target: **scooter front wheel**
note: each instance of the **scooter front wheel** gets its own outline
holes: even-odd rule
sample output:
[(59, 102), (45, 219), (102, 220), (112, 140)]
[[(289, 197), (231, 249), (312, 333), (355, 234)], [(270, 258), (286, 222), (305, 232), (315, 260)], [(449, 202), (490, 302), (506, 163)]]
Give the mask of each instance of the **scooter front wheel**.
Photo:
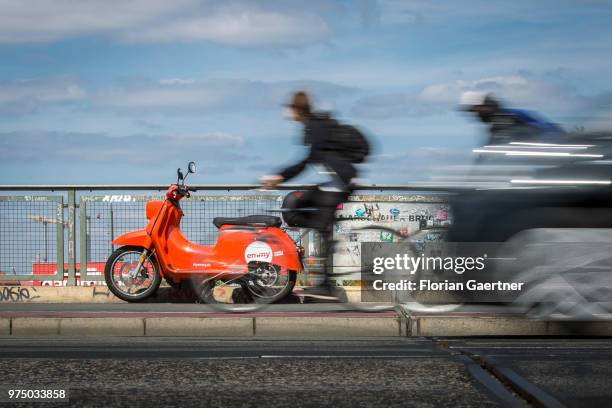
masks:
[[(105, 269), (105, 280), (109, 289), (114, 295), (123, 300), (129, 302), (136, 302), (144, 300), (155, 293), (159, 287), (161, 282), (161, 275), (156, 261), (151, 253), (145, 252), (144, 248), (131, 246), (123, 246), (114, 251), (106, 262)], [(144, 255), (144, 259), (140, 258)]]

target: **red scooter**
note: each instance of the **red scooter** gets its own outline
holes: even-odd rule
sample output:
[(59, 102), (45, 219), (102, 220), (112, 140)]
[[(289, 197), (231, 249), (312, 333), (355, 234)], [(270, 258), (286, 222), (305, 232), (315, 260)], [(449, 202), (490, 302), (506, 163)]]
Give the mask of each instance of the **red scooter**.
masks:
[[(242, 302), (272, 303), (285, 297), (293, 290), (298, 272), (303, 269), (302, 250), (280, 227), (282, 222), (279, 217), (267, 215), (254, 215), (234, 218), (218, 217), (213, 219), (213, 224), (220, 230), (218, 240), (214, 246), (205, 246), (190, 242), (181, 232), (180, 221), (184, 214), (180, 206), (181, 199), (189, 197), (193, 189), (186, 187), (182, 169), (177, 169), (177, 183), (168, 187), (165, 201), (152, 201), (146, 203), (146, 214), (148, 221), (146, 228), (124, 234), (114, 239), (111, 243), (121, 246), (110, 255), (105, 267), (105, 280), (111, 292), (121, 299), (130, 302), (142, 301), (155, 294), (163, 278), (171, 285), (176, 287), (187, 281), (200, 299), (208, 303), (237, 303), (237, 298)], [(189, 162), (187, 174), (195, 173), (195, 162)]]

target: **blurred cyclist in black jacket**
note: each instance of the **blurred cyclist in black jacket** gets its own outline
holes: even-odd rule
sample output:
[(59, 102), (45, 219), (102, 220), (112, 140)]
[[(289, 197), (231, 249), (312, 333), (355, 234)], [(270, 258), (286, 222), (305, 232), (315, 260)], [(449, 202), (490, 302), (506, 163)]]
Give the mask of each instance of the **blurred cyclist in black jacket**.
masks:
[[(313, 112), (309, 96), (304, 91), (293, 93), (290, 103), (286, 105), (289, 111), (290, 118), (304, 125), (304, 145), (309, 146), (309, 152), (303, 160), (280, 171), (275, 175), (262, 176), (261, 183), (266, 188), (272, 188), (300, 174), (308, 164), (320, 165), (331, 180), (317, 185), (315, 189), (290, 193), (285, 199), (283, 206), (285, 210), (283, 217), (286, 223), (291, 226), (313, 228), (319, 231), (326, 242), (326, 259), (333, 251), (331, 238), (336, 207), (346, 201), (353, 190), (353, 180), (358, 173), (354, 163), (363, 161), (369, 152), (369, 145), (361, 133), (351, 126), (340, 124), (326, 112)], [(314, 297), (324, 298), (328, 288), (311, 291)], [(297, 211), (286, 211), (293, 208)]]
[(357, 174), (356, 166), (345, 156), (342, 146), (334, 140), (337, 134), (334, 130), (340, 125), (326, 112), (313, 112), (308, 95), (301, 91), (295, 93), (287, 106), (291, 119), (304, 124), (304, 145), (309, 146), (309, 151), (306, 157), (297, 163), (279, 171), (277, 175), (264, 176), (261, 180), (263, 186), (267, 188), (273, 188), (280, 183), (287, 181), (301, 173), (308, 164), (320, 165), (330, 177), (329, 181), (319, 184), (315, 190), (301, 192), (294, 208), (315, 208), (321, 211), (298, 214), (302, 216), (288, 223), (324, 231), (328, 229), (333, 221), (334, 212), (337, 206), (345, 200), (352, 191), (352, 181)]

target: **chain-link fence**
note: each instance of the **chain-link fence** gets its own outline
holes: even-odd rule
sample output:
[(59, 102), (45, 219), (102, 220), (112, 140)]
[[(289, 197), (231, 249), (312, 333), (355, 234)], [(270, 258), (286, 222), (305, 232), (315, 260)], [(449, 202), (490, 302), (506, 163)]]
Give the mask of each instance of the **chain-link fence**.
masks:
[(0, 196), (0, 275), (3, 280), (31, 279), (34, 274), (40, 277), (40, 280), (62, 280), (63, 275), (56, 272), (63, 269), (63, 236), (64, 232), (63, 201), (61, 196)]
[[(108, 196), (87, 196), (81, 198), (80, 206), (85, 206), (86, 218), (79, 221), (86, 224), (81, 231), (86, 233), (87, 253), (87, 260), (93, 262), (104, 262), (113, 250), (111, 242), (113, 238), (126, 232), (143, 228), (146, 224), (145, 209), (145, 202), (153, 200), (161, 200), (162, 196), (122, 196), (121, 200), (110, 201)], [(181, 221), (181, 229), (184, 235), (192, 242), (203, 245), (214, 245), (218, 235), (218, 229), (211, 223), (214, 217), (237, 217), (255, 214), (269, 214), (269, 211), (280, 208), (282, 196), (260, 195), (247, 195), (215, 196), (199, 195), (180, 201), (184, 216)]]
[[(132, 194), (101, 194), (96, 191), (65, 187), (63, 192), (58, 188), (48, 188), (56, 195), (0, 195), (0, 282), (33, 282), (56, 280), (68, 285), (102, 283), (104, 264), (114, 249), (112, 239), (129, 231), (145, 228), (147, 223), (145, 208), (146, 202), (165, 198), (160, 193), (136, 195)], [(238, 217), (257, 214), (281, 215), (273, 211), (280, 209), (284, 193), (255, 193), (251, 191), (226, 189), (225, 193), (206, 191), (199, 187), (200, 192), (180, 202), (184, 213), (181, 223), (181, 231), (192, 242), (202, 245), (215, 245), (219, 230), (211, 223), (214, 217)], [(351, 205), (340, 211), (349, 216), (353, 213), (361, 221), (374, 214), (373, 222), (393, 223), (394, 227), (407, 227), (415, 216), (407, 214), (416, 211), (420, 214), (435, 214), (444, 199), (438, 195), (417, 195), (410, 193), (390, 195), (366, 195), (353, 197)], [(347, 255), (355, 255), (357, 239), (350, 227), (351, 223), (345, 221), (342, 226), (336, 226), (335, 233), (342, 240), (351, 241), (347, 245)], [(385, 203), (377, 215), (368, 203), (381, 201)], [(288, 230), (289, 235), (297, 241), (304, 231)], [(312, 243), (306, 246), (307, 251), (315, 247)], [(403, 219), (399, 212), (404, 212), (407, 216)], [(339, 254), (339, 260), (346, 258)]]

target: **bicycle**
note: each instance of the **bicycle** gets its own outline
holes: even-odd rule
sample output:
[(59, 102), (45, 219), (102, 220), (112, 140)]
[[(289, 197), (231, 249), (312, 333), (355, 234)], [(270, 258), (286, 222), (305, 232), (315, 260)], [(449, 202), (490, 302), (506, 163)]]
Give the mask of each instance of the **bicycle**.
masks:
[[(399, 293), (389, 293), (387, 301), (369, 302), (363, 302), (361, 297), (348, 292), (345, 287), (340, 286), (336, 283), (344, 277), (362, 276), (366, 271), (361, 267), (333, 273), (333, 258), (338, 247), (337, 243), (329, 239), (330, 234), (318, 234), (323, 238), (318, 252), (325, 253), (330, 244), (333, 248), (329, 253), (327, 258), (316, 253), (312, 256), (304, 257), (303, 241), (305, 236), (316, 230), (305, 228), (302, 232), (294, 241), (297, 249), (301, 250), (302, 260), (309, 264), (317, 262), (322, 263), (319, 271), (308, 269), (308, 276), (315, 276), (320, 275), (324, 276), (322, 284), (329, 288), (331, 297), (336, 299), (331, 303), (341, 305), (344, 309), (365, 312), (382, 312), (396, 310), (400, 307), (413, 311), (449, 311), (458, 308), (461, 304), (452, 304), (432, 306), (422, 303), (410, 292), (405, 292), (401, 297)], [(192, 286), (199, 301), (210, 305), (213, 309), (224, 312), (242, 313), (260, 311), (279, 300), (275, 296), (277, 289), (273, 284), (266, 285), (256, 278), (249, 280), (258, 285), (257, 291), (253, 290), (252, 282), (250, 287), (246, 285), (243, 278), (229, 279), (222, 279), (223, 273), (208, 278), (206, 284), (207, 292), (205, 293), (198, 289), (203, 287), (203, 282), (197, 282)], [(377, 235), (384, 233), (394, 238), (394, 242), (404, 245), (407, 251), (413, 255), (418, 255), (422, 251), (417, 247), (410, 236), (388, 227), (377, 225), (370, 225), (352, 229), (356, 232), (370, 231)], [(364, 294), (363, 280), (359, 279), (360, 287), (360, 295)], [(334, 225), (349, 220), (335, 219)], [(304, 208), (297, 211), (316, 211), (311, 208)], [(268, 210), (268, 212), (282, 212), (286, 210)], [(257, 296), (257, 292), (268, 294), (265, 296)], [(288, 227), (282, 227), (286, 232), (292, 229)], [(413, 277), (419, 277), (420, 270)], [(274, 275), (273, 271), (267, 277)], [(211, 287), (215, 293), (211, 294)]]

